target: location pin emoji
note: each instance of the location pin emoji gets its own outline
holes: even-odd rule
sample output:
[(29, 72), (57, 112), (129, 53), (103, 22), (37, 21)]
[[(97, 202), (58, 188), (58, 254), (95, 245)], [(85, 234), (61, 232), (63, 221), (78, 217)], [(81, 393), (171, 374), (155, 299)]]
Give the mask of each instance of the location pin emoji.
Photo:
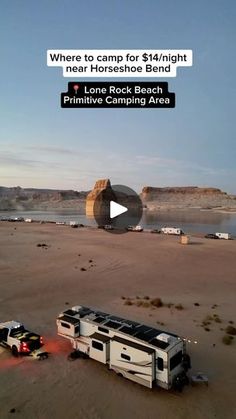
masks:
[(73, 88), (75, 92), (75, 94), (77, 94), (79, 87), (79, 85), (75, 84), (73, 87)]

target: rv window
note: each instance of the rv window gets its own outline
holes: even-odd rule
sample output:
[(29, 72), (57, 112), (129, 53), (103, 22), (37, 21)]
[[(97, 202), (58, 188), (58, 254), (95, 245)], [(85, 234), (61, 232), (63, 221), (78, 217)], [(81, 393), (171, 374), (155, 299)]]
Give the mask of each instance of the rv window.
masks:
[(121, 353), (121, 358), (122, 358), (129, 361), (131, 360), (131, 357), (125, 354)]
[(105, 333), (109, 333), (109, 330), (105, 328), (101, 327), (98, 327), (98, 331)]
[(163, 359), (159, 357), (157, 359), (157, 366), (160, 371), (163, 371), (164, 370), (164, 366)]
[(180, 351), (176, 353), (170, 360), (170, 370), (172, 370), (181, 363), (182, 359), (182, 351)]
[(61, 325), (62, 327), (70, 329), (70, 325), (66, 323), (62, 322), (61, 321)]
[(92, 340), (92, 346), (93, 348), (98, 350), (103, 351), (103, 344), (99, 342)]

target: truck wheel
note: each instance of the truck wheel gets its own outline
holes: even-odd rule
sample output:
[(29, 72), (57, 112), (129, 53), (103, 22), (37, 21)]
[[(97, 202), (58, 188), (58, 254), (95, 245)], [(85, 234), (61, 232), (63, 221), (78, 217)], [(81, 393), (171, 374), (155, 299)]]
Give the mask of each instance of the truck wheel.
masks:
[(18, 350), (16, 346), (13, 346), (12, 349), (12, 354), (14, 357), (18, 357)]

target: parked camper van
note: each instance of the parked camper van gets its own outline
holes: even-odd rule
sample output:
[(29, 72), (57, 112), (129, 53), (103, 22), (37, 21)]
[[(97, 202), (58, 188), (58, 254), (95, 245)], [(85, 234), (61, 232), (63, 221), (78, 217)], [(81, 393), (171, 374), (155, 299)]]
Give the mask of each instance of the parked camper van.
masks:
[(230, 240), (231, 239), (231, 235), (228, 233), (224, 233), (216, 232), (215, 235), (220, 239)]
[(164, 227), (160, 229), (163, 234), (176, 235), (183, 235), (184, 233), (180, 228), (172, 227)]
[(124, 377), (150, 388), (156, 385), (165, 389), (176, 388), (181, 389), (188, 381), (186, 374), (187, 369), (190, 368), (190, 359), (186, 352), (185, 341), (177, 335), (135, 322), (82, 306), (75, 306), (61, 313), (57, 319), (58, 335), (68, 339), (71, 343), (74, 350), (79, 354), (91, 358), (108, 365), (108, 367)]

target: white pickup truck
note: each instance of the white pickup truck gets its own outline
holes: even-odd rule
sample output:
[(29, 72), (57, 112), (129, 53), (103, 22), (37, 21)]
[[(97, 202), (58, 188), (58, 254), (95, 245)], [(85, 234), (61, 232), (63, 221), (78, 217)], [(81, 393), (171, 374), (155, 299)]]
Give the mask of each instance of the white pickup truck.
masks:
[(17, 357), (19, 354), (23, 354), (30, 355), (34, 351), (38, 350), (39, 348), (43, 346), (43, 341), (41, 336), (37, 334), (31, 332), (25, 329), (25, 327), (20, 323), (16, 321), (9, 321), (4, 323), (0, 323), (0, 345), (11, 349), (13, 356)]
[(143, 230), (143, 228), (139, 225), (135, 226), (129, 226), (125, 229), (128, 231), (137, 232), (142, 232)]

